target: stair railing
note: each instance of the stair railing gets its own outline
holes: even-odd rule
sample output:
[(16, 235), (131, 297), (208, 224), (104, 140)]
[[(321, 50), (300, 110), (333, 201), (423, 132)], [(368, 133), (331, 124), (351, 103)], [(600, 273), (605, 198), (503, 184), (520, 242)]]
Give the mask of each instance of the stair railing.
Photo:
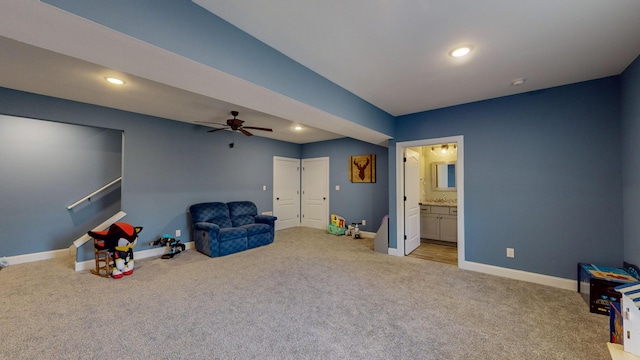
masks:
[(118, 178), (114, 180), (95, 191), (84, 197), (72, 204), (68, 206), (67, 207), (68, 210), (71, 210), (78, 205), (84, 202), (85, 201), (91, 201), (91, 197), (95, 196), (96, 195), (105, 190), (111, 186), (122, 180), (122, 177), (118, 177)]

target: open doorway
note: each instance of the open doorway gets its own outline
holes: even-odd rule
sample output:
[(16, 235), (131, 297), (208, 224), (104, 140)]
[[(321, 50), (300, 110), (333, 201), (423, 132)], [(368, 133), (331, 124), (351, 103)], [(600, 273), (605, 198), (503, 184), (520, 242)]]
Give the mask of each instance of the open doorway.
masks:
[(396, 143), (396, 203), (397, 215), (396, 224), (397, 254), (405, 254), (405, 228), (403, 225), (405, 222), (405, 211), (404, 207), (405, 189), (405, 180), (403, 154), (405, 149), (409, 148), (439, 146), (443, 144), (456, 144), (456, 191), (457, 197), (456, 201), (457, 221), (457, 243), (458, 267), (464, 267), (465, 261), (464, 207), (464, 150), (463, 135), (441, 138), (428, 139)]

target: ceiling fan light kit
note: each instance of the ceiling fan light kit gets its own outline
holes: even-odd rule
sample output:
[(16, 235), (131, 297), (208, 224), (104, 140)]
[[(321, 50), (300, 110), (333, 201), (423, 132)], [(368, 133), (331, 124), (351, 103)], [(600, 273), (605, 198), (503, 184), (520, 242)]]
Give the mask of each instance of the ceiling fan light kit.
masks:
[(242, 133), (247, 136), (253, 136), (253, 134), (245, 129), (265, 131), (272, 132), (273, 130), (269, 128), (256, 127), (250, 126), (243, 126), (244, 121), (237, 118), (240, 112), (236, 111), (231, 111), (231, 115), (233, 116), (233, 119), (229, 119), (226, 121), (226, 125), (222, 124), (207, 122), (200, 122), (203, 123), (221, 125), (226, 127), (212, 129), (207, 132), (217, 132), (217, 131), (229, 129), (233, 131), (238, 131)]

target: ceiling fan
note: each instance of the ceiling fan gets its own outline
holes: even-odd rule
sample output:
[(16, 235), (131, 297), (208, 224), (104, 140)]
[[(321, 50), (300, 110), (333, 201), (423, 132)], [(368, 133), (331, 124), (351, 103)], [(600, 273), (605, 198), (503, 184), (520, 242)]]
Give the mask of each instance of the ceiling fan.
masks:
[(272, 132), (273, 130), (269, 128), (256, 127), (250, 126), (243, 126), (244, 121), (237, 118), (239, 111), (231, 111), (231, 115), (233, 116), (233, 119), (228, 119), (225, 124), (214, 123), (208, 122), (200, 122), (202, 123), (215, 124), (225, 126), (221, 128), (217, 128), (207, 131), (210, 132), (214, 132), (222, 130), (230, 129), (234, 131), (239, 131), (248, 136), (252, 136), (253, 134), (245, 129), (258, 130)]

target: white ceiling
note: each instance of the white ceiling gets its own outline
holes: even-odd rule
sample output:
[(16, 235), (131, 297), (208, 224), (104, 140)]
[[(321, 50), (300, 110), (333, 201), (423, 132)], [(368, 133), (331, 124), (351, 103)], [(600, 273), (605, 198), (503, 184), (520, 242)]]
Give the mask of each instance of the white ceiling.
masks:
[[(290, 0), (194, 0), (198, 4), (321, 75), (393, 115), (401, 115), (620, 74), (640, 53), (640, 0), (563, 0), (559, 1), (465, 0), (445, 1), (423, 0), (296, 1)], [(238, 110), (248, 126), (274, 127), (274, 133), (254, 133), (298, 144), (347, 136), (374, 143), (384, 143), (387, 136), (229, 75), (73, 15), (35, 0), (3, 0), (0, 4), (0, 86), (95, 104), (187, 122), (203, 121), (224, 122), (231, 110)], [(127, 80), (126, 91), (106, 87), (103, 79), (107, 73), (119, 75)], [(456, 60), (447, 55), (450, 50), (460, 44), (470, 44), (475, 48), (468, 58)], [(517, 87), (509, 86), (512, 79), (527, 78), (526, 84)], [(293, 123), (305, 125), (302, 134), (291, 131)], [(164, 70), (181, 68), (179, 73)]]
[[(640, 1), (636, 0), (445, 0), (314, 0), (310, 1), (282, 0), (192, 0), (200, 5), (293, 59), (378, 107), (396, 116), (620, 74), (640, 53)], [(459, 61), (447, 55), (454, 47), (471, 44), (475, 48), (469, 57)], [(515, 78), (527, 78), (525, 85), (513, 88), (510, 84)]]

